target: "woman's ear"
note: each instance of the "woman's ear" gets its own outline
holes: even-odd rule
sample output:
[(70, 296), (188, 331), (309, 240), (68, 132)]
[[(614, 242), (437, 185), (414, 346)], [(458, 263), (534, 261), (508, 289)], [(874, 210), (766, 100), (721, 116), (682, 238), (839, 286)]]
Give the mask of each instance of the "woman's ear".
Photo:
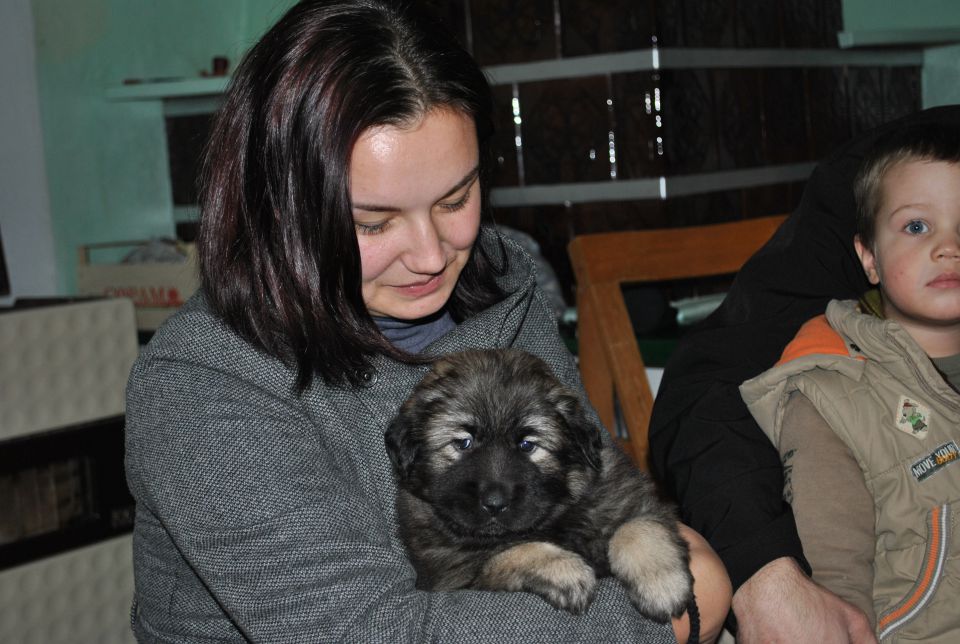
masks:
[(880, 275), (877, 266), (876, 257), (872, 249), (863, 244), (859, 235), (855, 235), (854, 240), (854, 246), (861, 263), (869, 282), (874, 285), (880, 284)]

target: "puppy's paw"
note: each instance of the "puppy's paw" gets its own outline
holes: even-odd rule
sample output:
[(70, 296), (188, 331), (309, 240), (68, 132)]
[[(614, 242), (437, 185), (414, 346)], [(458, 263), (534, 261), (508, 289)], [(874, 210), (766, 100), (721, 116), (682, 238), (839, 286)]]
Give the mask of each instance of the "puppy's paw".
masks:
[(596, 591), (596, 577), (593, 568), (579, 555), (548, 542), (530, 542), (515, 546), (491, 558), (484, 567), (479, 580), (479, 586), (484, 589), (517, 591), (522, 590), (538, 594), (555, 607), (580, 615), (590, 606)]
[(683, 613), (693, 595), (693, 579), (689, 569), (689, 559), (687, 546), (674, 530), (660, 522), (648, 519), (637, 518), (624, 523), (609, 540), (608, 555), (612, 573), (625, 585), (634, 604), (641, 613), (657, 621), (664, 622)]
[(569, 611), (574, 614), (581, 614), (588, 609), (594, 598), (596, 590), (596, 577), (593, 568), (578, 555), (568, 551), (563, 554), (545, 561), (541, 569), (533, 572), (525, 581), (524, 589), (540, 595), (557, 608)]

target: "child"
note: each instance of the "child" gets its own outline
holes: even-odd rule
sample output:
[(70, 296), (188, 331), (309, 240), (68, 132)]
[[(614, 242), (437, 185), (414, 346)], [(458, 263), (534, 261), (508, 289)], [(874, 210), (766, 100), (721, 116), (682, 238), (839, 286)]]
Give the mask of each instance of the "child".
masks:
[(831, 301), (825, 314), (805, 323), (774, 367), (739, 388), (749, 410), (780, 451), (784, 467), (784, 498), (791, 504), (814, 580), (864, 611), (882, 640), (960, 641), (960, 613), (955, 606), (960, 586), (960, 537), (953, 528), (960, 494), (960, 259), (960, 128), (917, 124), (881, 139), (865, 159), (855, 186), (858, 222), (854, 245), (868, 279), (880, 288), (858, 301)]

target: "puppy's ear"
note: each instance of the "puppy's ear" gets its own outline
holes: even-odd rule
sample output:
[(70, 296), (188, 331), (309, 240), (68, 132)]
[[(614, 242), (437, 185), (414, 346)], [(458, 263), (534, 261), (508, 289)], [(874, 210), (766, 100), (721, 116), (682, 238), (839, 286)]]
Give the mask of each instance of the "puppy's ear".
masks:
[(412, 418), (402, 411), (391, 423), (384, 436), (387, 453), (393, 465), (395, 473), (400, 481), (406, 481), (411, 475), (413, 466), (419, 454), (419, 448), (411, 437), (411, 422)]
[(578, 397), (572, 392), (567, 392), (559, 397), (557, 406), (566, 424), (576, 452), (583, 464), (599, 471), (602, 465), (601, 455), (602, 447), (602, 442), (599, 430), (589, 419)]

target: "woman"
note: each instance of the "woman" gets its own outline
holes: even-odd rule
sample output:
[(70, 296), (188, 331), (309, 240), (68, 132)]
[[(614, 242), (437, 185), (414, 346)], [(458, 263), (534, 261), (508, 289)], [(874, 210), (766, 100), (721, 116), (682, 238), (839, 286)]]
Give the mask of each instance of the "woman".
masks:
[[(215, 122), (205, 161), (200, 240), (202, 288), (155, 336), (134, 367), (128, 389), (127, 472), (137, 504), (134, 550), (136, 581), (133, 626), (143, 641), (249, 640), (254, 641), (673, 641), (671, 628), (641, 618), (616, 582), (605, 579), (588, 614), (576, 618), (527, 593), (420, 592), (396, 531), (393, 479), (383, 443), (384, 429), (434, 356), (468, 348), (519, 347), (543, 357), (565, 382), (580, 388), (576, 367), (557, 336), (552, 314), (536, 287), (531, 260), (481, 223), (491, 126), (489, 87), (475, 63), (440, 27), (382, 0), (336, 0), (298, 3), (250, 52), (239, 67)], [(704, 631), (719, 627), (729, 605), (728, 582), (718, 560), (698, 535), (688, 530)], [(686, 615), (673, 625), (682, 640), (688, 627)]]

